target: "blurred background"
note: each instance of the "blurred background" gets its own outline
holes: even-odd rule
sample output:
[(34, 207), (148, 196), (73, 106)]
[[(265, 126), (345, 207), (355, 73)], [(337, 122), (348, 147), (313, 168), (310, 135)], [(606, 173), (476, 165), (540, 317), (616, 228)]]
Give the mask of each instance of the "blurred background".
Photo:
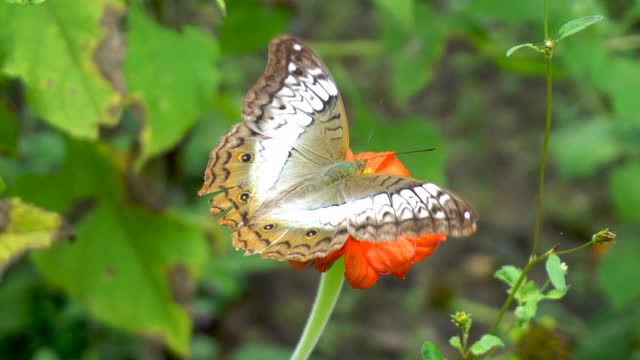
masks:
[[(49, 0), (33, 5), (0, 2), (0, 185), (1, 197), (14, 198), (63, 217), (76, 234), (73, 241), (63, 241), (14, 260), (0, 281), (0, 359), (177, 359), (287, 359), (299, 337), (315, 295), (320, 274), (309, 268), (298, 272), (285, 263), (244, 256), (230, 248), (230, 234), (208, 214), (208, 199), (196, 196), (210, 151), (230, 126), (240, 120), (242, 96), (265, 69), (268, 40), (285, 32), (304, 40), (326, 61), (342, 92), (351, 126), (352, 149), (356, 152), (390, 150), (401, 151), (438, 147), (437, 151), (402, 157), (414, 177), (445, 185), (472, 202), (480, 215), (479, 230), (471, 239), (448, 239), (429, 259), (413, 267), (404, 281), (384, 276), (372, 289), (361, 291), (345, 287), (332, 318), (314, 354), (313, 359), (417, 359), (423, 341), (433, 341), (452, 359), (456, 355), (446, 343), (456, 332), (449, 313), (462, 309), (473, 314), (472, 338), (486, 332), (506, 297), (506, 287), (492, 276), (502, 264), (525, 265), (531, 248), (546, 105), (545, 65), (542, 56), (526, 48), (507, 58), (504, 52), (516, 43), (543, 43), (543, 1), (456, 0), (448, 1), (333, 1), (231, 0), (226, 2), (198, 0), (96, 1)], [(536, 320), (512, 339), (506, 351), (522, 359), (640, 359), (638, 262), (640, 218), (640, 0), (559, 0), (550, 2), (549, 26), (552, 39), (561, 25), (581, 16), (603, 14), (605, 20), (559, 43), (553, 57), (554, 107), (540, 252), (556, 244), (563, 250), (588, 242), (596, 231), (609, 227), (619, 233), (616, 246), (591, 248), (562, 258), (568, 265), (569, 294), (560, 301), (541, 303)], [(544, 282), (544, 265), (533, 270), (531, 278)], [(61, 229), (50, 229), (41, 236), (54, 240)]]

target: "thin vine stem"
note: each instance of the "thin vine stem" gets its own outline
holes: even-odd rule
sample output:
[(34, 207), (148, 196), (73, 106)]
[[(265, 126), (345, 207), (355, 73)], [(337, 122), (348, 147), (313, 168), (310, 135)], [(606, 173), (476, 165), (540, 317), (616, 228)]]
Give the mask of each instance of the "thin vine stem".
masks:
[(534, 230), (533, 245), (532, 243), (531, 257), (535, 257), (539, 242), (543, 208), (544, 200), (544, 196), (545, 176), (549, 137), (552, 119), (552, 106), (553, 102), (552, 97), (552, 79), (551, 56), (546, 56), (546, 69), (547, 91), (547, 99), (546, 122), (545, 127), (543, 147), (540, 162), (538, 198), (536, 208), (536, 218)]
[(532, 257), (522, 271), (520, 276), (514, 285), (494, 322), (489, 330), (489, 334), (495, 334), (496, 330), (504, 315), (509, 308), (517, 292), (531, 269), (537, 264), (548, 258), (551, 254), (555, 254), (559, 256), (568, 254), (579, 251), (591, 246), (596, 243), (596, 239), (592, 239), (592, 240), (574, 248), (562, 251), (556, 251), (552, 249), (548, 251), (539, 257)]
[(536, 209), (536, 216), (531, 254), (530, 257), (535, 257), (539, 242), (543, 208), (544, 202), (544, 187), (546, 164), (549, 138), (552, 116), (552, 72), (551, 63), (553, 47), (553, 42), (549, 39), (548, 20), (548, 0), (544, 0), (544, 41), (545, 51), (544, 53), (546, 65), (547, 99), (546, 118), (545, 125), (544, 140), (540, 163), (539, 178), (539, 185)]
[(304, 330), (290, 359), (293, 360), (304, 360), (308, 359), (316, 345), (332, 313), (342, 288), (344, 281), (344, 263), (343, 259), (339, 259), (322, 275), (315, 301), (306, 324)]
[(545, 41), (549, 40), (548, 23), (548, 0), (544, 0), (544, 39)]

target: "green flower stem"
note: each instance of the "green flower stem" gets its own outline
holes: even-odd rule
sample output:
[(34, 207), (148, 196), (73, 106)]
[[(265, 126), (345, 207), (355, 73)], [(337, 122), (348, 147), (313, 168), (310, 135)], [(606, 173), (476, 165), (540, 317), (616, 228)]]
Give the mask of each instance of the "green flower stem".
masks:
[(315, 301), (301, 337), (290, 359), (293, 360), (303, 360), (308, 359), (319, 339), (330, 317), (338, 298), (344, 282), (344, 262), (342, 258), (337, 261), (322, 275)]
[(519, 288), (522, 284), (532, 267), (538, 263), (543, 261), (554, 253), (559, 256), (569, 254), (583, 249), (595, 244), (597, 240), (594, 239), (577, 247), (562, 251), (555, 251), (555, 249), (551, 249), (539, 257), (532, 257), (523, 270), (520, 276), (514, 285), (493, 324), (489, 331), (489, 334), (495, 334), (499, 323), (511, 304)]

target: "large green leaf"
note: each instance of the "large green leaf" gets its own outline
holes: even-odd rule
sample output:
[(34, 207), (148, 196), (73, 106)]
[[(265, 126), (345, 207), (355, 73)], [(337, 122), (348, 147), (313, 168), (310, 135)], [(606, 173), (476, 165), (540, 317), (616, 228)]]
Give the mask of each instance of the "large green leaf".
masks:
[(283, 33), (286, 29), (288, 22), (288, 13), (281, 8), (272, 5), (266, 2), (254, 0), (245, 0), (241, 1), (229, 1), (227, 4), (227, 15), (220, 27), (219, 35), (220, 41), (220, 46), (224, 54), (230, 54), (243, 52), (259, 49), (263, 51), (271, 39)]
[(398, 9), (386, 1), (376, 1), (381, 10), (381, 23), (383, 27), (383, 38), (387, 54), (389, 54), (391, 66), (391, 93), (399, 103), (403, 103), (423, 88), (431, 80), (434, 64), (441, 54), (444, 48), (447, 32), (446, 21), (439, 18), (429, 5), (421, 2), (413, 4), (412, 21), (402, 21), (401, 17), (408, 11), (390, 9)]
[(94, 61), (95, 51), (106, 35), (100, 25), (106, 8), (117, 9), (122, 5), (115, 0), (103, 0), (84, 2), (69, 0), (55, 0), (40, 5), (26, 7), (0, 3), (0, 42), (7, 57), (1, 69), (4, 74), (22, 79), (26, 86), (29, 103), (38, 114), (54, 126), (74, 136), (86, 138), (97, 138), (99, 125), (113, 125), (117, 123), (120, 111), (120, 96), (103, 76)]
[(218, 79), (215, 63), (219, 53), (214, 39), (195, 29), (186, 27), (181, 34), (162, 28), (137, 9), (130, 11), (129, 21), (128, 51), (124, 68), (129, 90), (135, 100), (139, 101), (142, 105), (143, 126), (141, 136), (142, 151), (137, 163), (139, 167), (150, 157), (157, 155), (175, 145), (203, 112), (214, 92)]
[(188, 350), (191, 324), (186, 312), (173, 299), (168, 283), (170, 270), (177, 264), (185, 264), (192, 274), (197, 274), (206, 257), (206, 246), (202, 233), (198, 230), (187, 226), (169, 216), (154, 214), (138, 209), (100, 205), (75, 227), (77, 238), (76, 243), (59, 246), (46, 253), (36, 254), (36, 263), (46, 278), (54, 284), (63, 288), (74, 297), (87, 304), (91, 312), (99, 319), (120, 328), (162, 338), (176, 353), (185, 354)]
[(56, 173), (46, 175), (36, 174), (26, 174), (9, 183), (9, 195), (19, 196), (48, 209), (60, 212), (66, 212), (72, 209), (78, 201), (98, 199), (102, 201), (116, 202), (121, 199), (123, 191), (122, 184), (118, 178), (110, 157), (110, 153), (105, 146), (95, 145), (88, 142), (68, 139), (65, 150), (67, 156)]
[(49, 175), (22, 175), (9, 184), (9, 193), (21, 193), (25, 199), (45, 208), (72, 214), (76, 222), (74, 229), (76, 236), (76, 242), (59, 246), (34, 256), (39, 269), (50, 282), (63, 289), (74, 298), (86, 305), (94, 316), (108, 324), (130, 331), (159, 337), (178, 353), (187, 353), (191, 325), (185, 311), (173, 300), (169, 286), (169, 274), (177, 264), (183, 264), (190, 273), (197, 276), (206, 259), (206, 242), (200, 229), (183, 223), (173, 216), (153, 213), (123, 205), (123, 184), (108, 150), (102, 146), (72, 140), (67, 143), (65, 161), (57, 172)]
[(9, 264), (18, 257), (30, 250), (47, 248), (52, 245), (54, 241), (70, 236), (70, 232), (62, 219), (58, 214), (50, 212), (24, 202), (17, 198), (0, 200), (0, 277)]
[(18, 131), (18, 124), (17, 120), (1, 102), (0, 105), (0, 156), (5, 155), (14, 155), (17, 153)]

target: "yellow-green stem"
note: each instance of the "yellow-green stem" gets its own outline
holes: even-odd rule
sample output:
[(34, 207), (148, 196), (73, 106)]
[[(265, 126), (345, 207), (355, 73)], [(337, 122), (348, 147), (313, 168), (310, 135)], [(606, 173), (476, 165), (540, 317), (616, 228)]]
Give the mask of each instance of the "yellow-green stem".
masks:
[(339, 259), (322, 275), (314, 304), (300, 339), (290, 359), (293, 360), (304, 360), (308, 359), (319, 339), (330, 317), (338, 298), (344, 282), (344, 264), (343, 259)]

